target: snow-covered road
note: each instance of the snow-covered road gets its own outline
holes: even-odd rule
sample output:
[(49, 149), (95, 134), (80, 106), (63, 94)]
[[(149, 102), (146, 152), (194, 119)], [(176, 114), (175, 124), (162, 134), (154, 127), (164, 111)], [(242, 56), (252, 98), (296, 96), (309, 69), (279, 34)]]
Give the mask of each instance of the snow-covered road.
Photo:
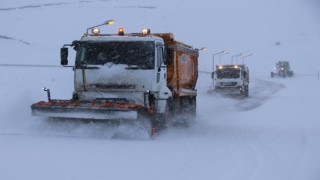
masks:
[[(224, 1), (208, 0), (199, 1), (191, 0), (107, 0), (17, 0), (0, 2), (0, 95), (1, 102), (0, 115), (0, 180), (32, 180), (78, 180), (133, 179), (236, 180), (320, 180), (320, 117), (319, 113), (320, 91), (320, 82), (315, 74), (320, 69), (320, 34), (318, 1), (282, 0), (255, 1), (247, 0), (228, 0)], [(101, 28), (103, 33), (116, 33), (118, 27), (124, 27), (126, 32), (137, 32), (146, 27), (151, 28), (151, 32), (172, 32), (177, 40), (190, 44), (196, 48), (207, 47), (209, 51), (200, 51), (199, 66), (200, 71), (211, 71), (213, 58), (216, 62), (228, 63), (231, 57), (241, 52), (252, 53), (250, 57), (242, 60), (250, 67), (250, 96), (245, 99), (236, 99), (206, 94), (212, 82), (209, 74), (201, 73), (198, 81), (197, 114), (196, 121), (187, 128), (169, 128), (154, 140), (149, 139), (145, 131), (138, 126), (123, 125), (115, 127), (102, 123), (59, 122), (31, 116), (30, 104), (48, 98), (41, 88), (45, 86), (51, 89), (52, 99), (70, 99), (73, 89), (73, 71), (69, 68), (55, 67), (59, 65), (59, 48), (81, 37), (88, 27), (101, 23), (109, 19), (116, 19), (116, 25)], [(275, 62), (284, 59), (289, 60), (296, 75), (292, 78), (270, 78), (270, 72)], [(27, 64), (46, 65), (37, 67), (11, 66), (1, 66), (5, 64)], [(213, 53), (228, 49), (229, 55), (212, 57)], [(74, 61), (70, 51), (70, 65)]]
[[(154, 140), (148, 139), (144, 131), (124, 125), (114, 128), (102, 123), (56, 122), (30, 116), (30, 105), (36, 98), (45, 98), (45, 93), (25, 81), (33, 78), (34, 74), (41, 74), (42, 68), (32, 68), (10, 67), (10, 72), (22, 71), (20, 75), (13, 76), (3, 76), (6, 80), (2, 80), (1, 98), (7, 103), (1, 112), (0, 135), (0, 179), (20, 179), (26, 177), (30, 179), (139, 179), (200, 179), (298, 179), (316, 179), (320, 177), (318, 169), (320, 162), (320, 144), (317, 140), (320, 134), (318, 130), (319, 125), (316, 108), (309, 103), (311, 93), (315, 95), (320, 89), (320, 82), (313, 76), (299, 76), (289, 79), (272, 79), (266, 76), (258, 76), (252, 78), (250, 89), (250, 97), (242, 100), (206, 94), (209, 78), (206, 74), (200, 74), (198, 85), (198, 112), (197, 119), (189, 128), (169, 128)], [(60, 83), (66, 84), (68, 80), (72, 81), (70, 70), (66, 70), (50, 82), (56, 87), (61, 87)], [(37, 78), (39, 84), (53, 77), (58, 68), (47, 68), (45, 75)], [(300, 84), (312, 84), (312, 88), (304, 89)], [(1, 72), (9, 72), (7, 67), (1, 68)], [(305, 106), (302, 114), (298, 107)], [(293, 97), (298, 92), (304, 92), (297, 97)], [(319, 100), (319, 95), (310, 99)], [(12, 88), (18, 85), (24, 88)]]

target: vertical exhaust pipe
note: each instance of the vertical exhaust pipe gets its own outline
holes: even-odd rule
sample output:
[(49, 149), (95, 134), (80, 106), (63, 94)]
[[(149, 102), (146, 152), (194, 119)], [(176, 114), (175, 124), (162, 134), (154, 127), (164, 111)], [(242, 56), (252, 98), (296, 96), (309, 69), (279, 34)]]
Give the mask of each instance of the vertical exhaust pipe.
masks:
[(48, 89), (45, 87), (43, 87), (43, 90), (47, 92), (48, 101), (50, 102), (51, 100), (50, 89)]

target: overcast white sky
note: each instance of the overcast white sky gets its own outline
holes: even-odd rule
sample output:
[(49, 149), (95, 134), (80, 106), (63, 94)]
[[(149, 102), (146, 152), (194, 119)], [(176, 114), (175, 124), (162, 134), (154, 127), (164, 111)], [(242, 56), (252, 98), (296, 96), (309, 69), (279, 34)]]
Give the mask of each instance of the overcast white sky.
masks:
[[(73, 39), (78, 39), (88, 26), (99, 24), (107, 19), (116, 19), (116, 25), (102, 29), (111, 33), (115, 32), (118, 27), (124, 27), (127, 32), (135, 32), (145, 27), (151, 28), (152, 32), (173, 32), (177, 39), (199, 48), (206, 46), (209, 51), (201, 53), (200, 69), (209, 70), (208, 66), (212, 65), (212, 54), (226, 49), (231, 53), (222, 57), (222, 63), (231, 63), (231, 56), (244, 52), (255, 56), (248, 57), (246, 61), (253, 71), (260, 71), (269, 72), (273, 67), (276, 61), (287, 60), (291, 62), (292, 68), (301, 73), (315, 73), (320, 67), (320, 35), (319, 2), (315, 0), (280, 0), (276, 1), (258, 0), (216, 0), (212, 1), (206, 0), (199, 1), (185, 0), (177, 0), (168, 4), (161, 0), (142, 1), (108, 1), (109, 8), (105, 9), (106, 1), (48, 1), (2, 1), (0, 5), (0, 20), (5, 28), (0, 29), (0, 35), (12, 37), (32, 44), (32, 48), (26, 47), (28, 49), (35, 49), (50, 52), (50, 64), (58, 62), (57, 49), (64, 43), (70, 43)], [(6, 46), (10, 49), (5, 51), (1, 47), (1, 52), (5, 55), (14, 50), (16, 45), (12, 45), (8, 42)], [(57, 5), (51, 6), (36, 6), (52, 3)], [(23, 7), (27, 5), (36, 5), (35, 8)], [(29, 57), (34, 57), (36, 53), (30, 53)], [(60, 27), (53, 30), (52, 25)], [(43, 61), (34, 63), (48, 63)], [(17, 57), (17, 61), (23, 58)], [(279, 46), (274, 44), (280, 42)]]

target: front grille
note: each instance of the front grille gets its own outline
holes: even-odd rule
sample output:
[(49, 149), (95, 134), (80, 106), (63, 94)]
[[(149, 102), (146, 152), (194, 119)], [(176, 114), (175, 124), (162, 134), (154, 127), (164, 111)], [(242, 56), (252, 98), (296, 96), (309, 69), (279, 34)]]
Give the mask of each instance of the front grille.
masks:
[(223, 86), (229, 86), (227, 87), (232, 86), (236, 86), (237, 84), (237, 82), (220, 82), (220, 85)]

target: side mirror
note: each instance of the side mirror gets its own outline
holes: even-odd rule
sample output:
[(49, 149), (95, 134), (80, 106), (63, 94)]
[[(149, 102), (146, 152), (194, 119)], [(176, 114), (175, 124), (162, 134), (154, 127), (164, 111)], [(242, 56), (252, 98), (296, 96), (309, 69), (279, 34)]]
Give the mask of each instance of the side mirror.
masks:
[(68, 65), (68, 48), (64, 47), (63, 48), (62, 47), (60, 51), (61, 61), (61, 65), (66, 66), (64, 65)]
[(171, 49), (167, 48), (164, 53), (165, 53), (164, 58), (165, 56), (164, 61), (164, 63), (167, 65), (171, 65), (172, 64), (173, 54), (174, 53), (173, 49), (169, 48)]

